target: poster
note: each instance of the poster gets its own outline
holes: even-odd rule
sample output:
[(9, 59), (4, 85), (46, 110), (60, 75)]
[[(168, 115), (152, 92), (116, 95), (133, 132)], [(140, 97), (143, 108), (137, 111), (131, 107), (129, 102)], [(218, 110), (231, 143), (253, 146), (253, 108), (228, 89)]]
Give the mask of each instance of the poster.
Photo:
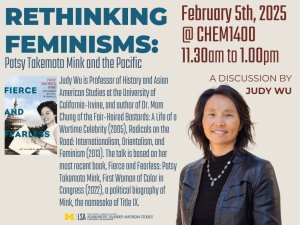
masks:
[[(298, 61), (299, 45), (299, 3), (295, 1), (233, 1), (215, 2), (202, 0), (192, 1), (34, 1), (12, 1), (2, 1), (1, 14), (1, 89), (1, 132), (2, 138), (0, 142), (3, 150), (0, 155), (1, 183), (1, 224), (60, 224), (71, 223), (86, 224), (175, 224), (176, 219), (179, 173), (186, 164), (202, 157), (202, 152), (191, 141), (188, 134), (188, 126), (193, 117), (194, 108), (199, 96), (204, 90), (223, 84), (228, 84), (240, 92), (251, 109), (251, 117), (255, 125), (255, 145), (249, 147), (250, 152), (271, 162), (275, 170), (281, 194), (282, 224), (296, 224), (298, 199), (298, 162), (299, 152), (297, 148), (299, 118), (299, 65)], [(5, 122), (7, 115), (6, 97), (9, 91), (6, 81), (13, 78), (26, 81), (26, 77), (56, 77), (56, 90), (58, 135), (57, 156), (5, 155)], [(39, 87), (33, 83), (10, 87)], [(36, 111), (31, 118), (40, 119)], [(30, 111), (35, 111), (36, 104), (32, 104)], [(16, 110), (14, 116), (23, 113)]]

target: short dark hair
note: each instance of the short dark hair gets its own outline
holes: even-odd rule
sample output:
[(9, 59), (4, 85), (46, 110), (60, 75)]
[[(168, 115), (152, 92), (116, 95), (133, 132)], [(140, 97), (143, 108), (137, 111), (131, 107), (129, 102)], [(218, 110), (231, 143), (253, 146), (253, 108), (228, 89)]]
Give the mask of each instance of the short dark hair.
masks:
[(42, 108), (47, 107), (51, 109), (55, 116), (56, 114), (57, 116), (57, 106), (56, 102), (52, 101), (44, 101), (46, 102), (42, 102), (37, 108), (38, 113), (41, 115), (41, 112)]
[(230, 98), (234, 103), (237, 109), (240, 120), (241, 125), (241, 129), (238, 133), (235, 145), (235, 150), (239, 151), (248, 146), (249, 142), (254, 143), (252, 134), (253, 124), (250, 118), (250, 110), (247, 104), (239, 92), (227, 85), (220, 85), (219, 87), (215, 88), (208, 89), (201, 94), (196, 105), (194, 113), (194, 118), (191, 122), (189, 128), (189, 132), (192, 139), (195, 143), (199, 144), (200, 148), (203, 150), (205, 158), (208, 158), (210, 154), (210, 148), (208, 139), (205, 135), (203, 126), (202, 122), (204, 111), (205, 106), (209, 98), (216, 94), (223, 95)]

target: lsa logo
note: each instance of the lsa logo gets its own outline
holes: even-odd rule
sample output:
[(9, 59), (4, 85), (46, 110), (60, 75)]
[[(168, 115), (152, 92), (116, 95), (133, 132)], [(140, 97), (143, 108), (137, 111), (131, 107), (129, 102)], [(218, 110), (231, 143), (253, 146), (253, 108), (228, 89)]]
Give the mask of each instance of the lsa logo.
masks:
[[(75, 220), (75, 214), (73, 213), (70, 214), (66, 213), (64, 215), (64, 220)], [(86, 220), (86, 216), (85, 213), (78, 213), (77, 216), (77, 220)]]
[(77, 216), (77, 220), (86, 220), (86, 216), (85, 213), (78, 213)]

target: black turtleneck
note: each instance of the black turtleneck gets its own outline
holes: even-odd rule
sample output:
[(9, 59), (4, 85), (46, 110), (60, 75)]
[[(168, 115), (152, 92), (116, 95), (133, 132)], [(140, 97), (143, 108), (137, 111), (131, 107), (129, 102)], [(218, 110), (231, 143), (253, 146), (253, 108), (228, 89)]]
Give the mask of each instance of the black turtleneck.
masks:
[[(214, 218), (216, 205), (221, 191), (232, 168), (233, 163), (231, 163), (225, 171), (221, 178), (214, 182), (214, 186), (211, 186), (211, 181), (208, 176), (207, 168), (208, 160), (206, 160), (205, 165), (204, 163), (197, 199), (195, 204), (192, 225), (214, 225)], [(212, 176), (214, 178), (218, 176), (224, 168), (225, 164), (233, 157), (234, 151), (231, 151), (225, 155), (218, 157), (216, 157), (211, 154), (210, 159), (210, 173)]]

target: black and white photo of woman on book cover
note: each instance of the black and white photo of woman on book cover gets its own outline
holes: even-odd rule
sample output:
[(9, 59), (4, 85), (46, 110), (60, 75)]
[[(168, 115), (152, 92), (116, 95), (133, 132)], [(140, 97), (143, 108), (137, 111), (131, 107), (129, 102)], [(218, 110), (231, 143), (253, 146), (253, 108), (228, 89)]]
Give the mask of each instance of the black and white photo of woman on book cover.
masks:
[(41, 138), (34, 138), (32, 139), (33, 143), (37, 144), (37, 145), (41, 146), (41, 149), (36, 152), (35, 153), (35, 154), (42, 155), (57, 154), (57, 137), (58, 133), (57, 129), (57, 104), (53, 101), (48, 101), (41, 103), (37, 108), (37, 110), (40, 115), (43, 122), (47, 127), (46, 131), (44, 132), (48, 134), (46, 135), (45, 135)]

